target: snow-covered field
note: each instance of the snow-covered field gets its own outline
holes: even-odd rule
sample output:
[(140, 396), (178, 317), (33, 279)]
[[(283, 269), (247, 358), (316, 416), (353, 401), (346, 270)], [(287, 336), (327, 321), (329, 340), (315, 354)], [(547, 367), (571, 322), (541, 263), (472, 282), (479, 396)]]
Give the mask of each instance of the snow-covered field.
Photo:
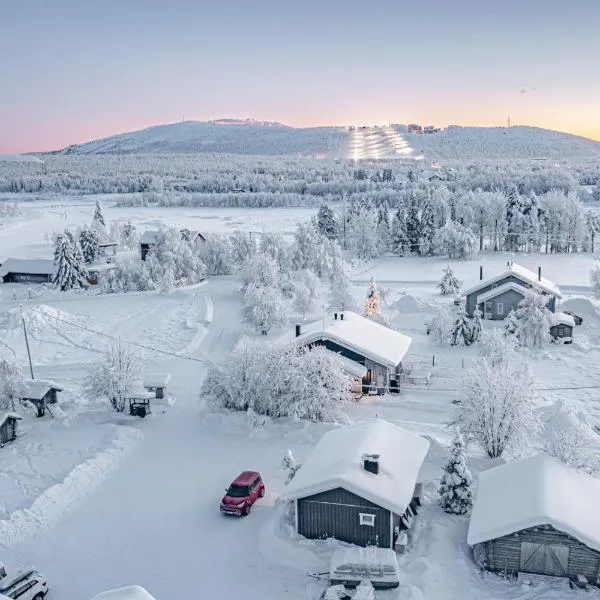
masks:
[[(102, 590), (140, 583), (160, 600), (176, 598), (246, 598), (250, 600), (316, 600), (324, 584), (307, 574), (325, 571), (335, 543), (297, 539), (284, 506), (276, 502), (286, 479), (279, 462), (289, 447), (301, 462), (329, 425), (267, 421), (257, 428), (244, 416), (209, 412), (198, 395), (208, 363), (223, 359), (245, 331), (240, 322), (239, 280), (223, 276), (167, 295), (154, 292), (106, 296), (48, 291), (34, 287), (29, 299), (24, 285), (0, 285), (0, 353), (14, 353), (25, 365), (26, 357), (19, 310), (20, 301), (29, 327), (33, 366), (37, 377), (53, 378), (64, 387), (62, 412), (54, 419), (25, 417), (18, 440), (0, 449), (0, 559), (10, 567), (33, 564), (48, 577), (52, 599), (86, 600)], [(434, 472), (445, 462), (459, 380), (477, 352), (476, 348), (443, 348), (432, 343), (424, 326), (441, 300), (436, 289), (445, 260), (413, 258), (383, 258), (354, 270), (354, 292), (360, 301), (372, 274), (386, 292), (384, 315), (413, 339), (408, 362), (416, 377), (399, 396), (366, 399), (347, 408), (348, 417), (356, 420), (379, 415), (433, 440), (429, 461)], [(480, 263), (489, 275), (511, 258), (557, 282), (565, 295), (562, 305), (584, 316), (572, 346), (553, 345), (538, 355), (530, 355), (541, 410), (566, 397), (598, 423), (597, 389), (547, 389), (598, 385), (600, 310), (588, 287), (589, 255), (534, 256), (490, 255), (452, 265), (467, 285), (478, 280)], [(377, 593), (382, 600), (405, 598), (415, 600), (570, 598), (573, 593), (540, 587), (526, 588), (491, 575), (482, 576), (473, 562), (466, 544), (467, 517), (448, 517), (436, 504), (434, 482), (426, 488), (427, 499), (409, 539), (409, 552), (400, 558), (401, 584), (398, 590)], [(170, 402), (157, 403), (151, 418), (116, 417), (106, 406), (90, 401), (83, 386), (90, 366), (107, 347), (107, 334), (148, 346), (142, 355), (148, 372), (171, 372)], [(209, 231), (291, 231), (297, 221), (312, 217), (311, 209), (162, 209), (105, 207), (106, 220), (129, 220), (141, 229), (163, 223)], [(49, 256), (52, 250), (43, 235), (91, 220), (92, 200), (65, 198), (28, 205), (22, 217), (0, 228), (0, 256)], [(225, 487), (240, 470), (260, 469), (268, 490), (247, 519), (223, 518), (217, 507)], [(469, 448), (469, 462), (474, 474), (490, 465), (478, 448)], [(416, 376), (427, 370), (432, 373), (429, 386)]]

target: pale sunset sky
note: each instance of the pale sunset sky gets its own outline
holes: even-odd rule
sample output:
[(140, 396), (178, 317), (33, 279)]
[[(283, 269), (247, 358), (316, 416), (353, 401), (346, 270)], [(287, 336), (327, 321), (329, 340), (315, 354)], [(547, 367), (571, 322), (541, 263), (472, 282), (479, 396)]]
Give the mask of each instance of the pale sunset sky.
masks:
[(404, 123), (478, 125), (504, 125), (510, 115), (512, 123), (538, 126), (600, 139), (600, 0), (455, 0), (420, 0), (411, 2), (400, 0), (223, 0), (212, 2), (196, 0), (2, 0), (0, 22), (0, 152), (43, 151), (166, 122), (234, 117), (277, 121), (296, 126)]

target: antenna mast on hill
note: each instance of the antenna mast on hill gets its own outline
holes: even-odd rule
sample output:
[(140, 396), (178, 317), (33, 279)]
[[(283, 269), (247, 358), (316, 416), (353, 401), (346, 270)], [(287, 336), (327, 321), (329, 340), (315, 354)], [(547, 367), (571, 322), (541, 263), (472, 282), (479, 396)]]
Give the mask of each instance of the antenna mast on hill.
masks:
[(509, 115), (507, 122), (507, 128), (510, 128), (511, 126), (511, 120)]

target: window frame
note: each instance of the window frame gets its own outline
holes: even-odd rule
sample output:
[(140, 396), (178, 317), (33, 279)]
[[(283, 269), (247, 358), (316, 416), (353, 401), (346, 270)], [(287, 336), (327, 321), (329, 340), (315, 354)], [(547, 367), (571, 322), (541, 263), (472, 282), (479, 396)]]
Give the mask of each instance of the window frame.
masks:
[(359, 524), (360, 526), (364, 526), (375, 527), (375, 522), (376, 514), (372, 513), (361, 513), (363, 512), (359, 513)]
[(497, 302), (496, 305), (496, 314), (499, 316), (504, 316), (504, 302)]

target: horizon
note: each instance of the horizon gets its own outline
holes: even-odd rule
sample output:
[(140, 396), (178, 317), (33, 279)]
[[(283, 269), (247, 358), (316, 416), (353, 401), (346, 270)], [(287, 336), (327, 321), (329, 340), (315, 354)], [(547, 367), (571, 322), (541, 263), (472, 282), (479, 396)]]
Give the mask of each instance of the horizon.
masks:
[(167, 7), (158, 0), (110, 0), (81, 3), (76, 0), (31, 0), (27, 4), (10, 3), (0, 24), (0, 56), (11, 57), (0, 64), (4, 90), (0, 128), (0, 153), (44, 152), (181, 120), (204, 122), (248, 114), (259, 120), (282, 122), (296, 128), (414, 122), (439, 126), (503, 127), (510, 116), (512, 124), (554, 130), (600, 141), (600, 81), (593, 77), (591, 57), (600, 56), (600, 41), (593, 28), (600, 18), (600, 5), (578, 0), (566, 6), (556, 0), (544, 1), (542, 9), (513, 0), (491, 7), (469, 0), (451, 8), (440, 0), (425, 0), (417, 6), (401, 7), (390, 0), (379, 0), (373, 7), (351, 0), (340, 6), (309, 0), (300, 8), (259, 0), (250, 7), (241, 0), (225, 0), (217, 6), (200, 6), (191, 0), (177, 0)]

